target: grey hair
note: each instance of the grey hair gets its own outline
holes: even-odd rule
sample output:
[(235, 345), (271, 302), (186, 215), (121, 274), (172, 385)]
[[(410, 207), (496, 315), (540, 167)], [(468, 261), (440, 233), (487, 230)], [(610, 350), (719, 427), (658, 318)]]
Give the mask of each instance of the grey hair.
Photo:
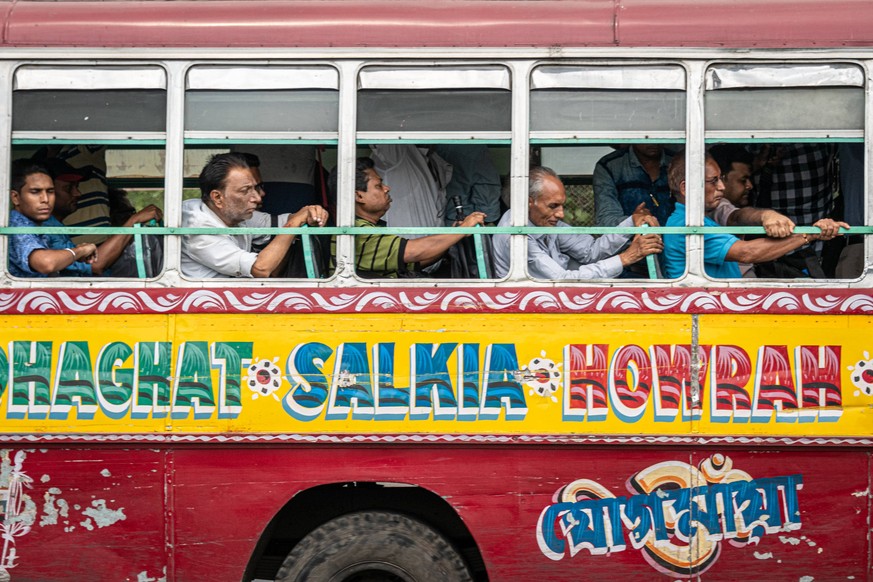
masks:
[(542, 166), (532, 166), (529, 171), (529, 198), (535, 201), (541, 194), (543, 189), (543, 182), (546, 177), (551, 177), (560, 180), (560, 179), (554, 170), (548, 167)]

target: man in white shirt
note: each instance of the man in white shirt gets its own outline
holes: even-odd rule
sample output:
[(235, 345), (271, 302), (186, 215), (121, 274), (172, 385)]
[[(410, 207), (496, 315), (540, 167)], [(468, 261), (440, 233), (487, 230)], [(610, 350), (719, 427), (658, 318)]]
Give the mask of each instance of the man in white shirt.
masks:
[[(618, 277), (625, 266), (635, 263), (650, 254), (662, 252), (663, 246), (659, 235), (636, 235), (606, 234), (596, 238), (586, 234), (528, 234), (528, 270), (530, 275), (539, 279), (594, 279)], [(554, 171), (549, 168), (539, 166), (531, 168), (529, 175), (529, 193), (528, 226), (563, 227), (571, 226), (562, 221), (566, 195), (564, 185)], [(493, 242), (494, 265), (496, 275), (501, 278), (508, 273), (510, 261), (509, 235), (494, 235)], [(617, 226), (659, 225), (642, 202), (631, 215)], [(506, 211), (497, 226), (510, 226), (510, 211)], [(621, 250), (630, 240), (630, 244), (625, 251)]]
[[(199, 176), (201, 199), (184, 201), (182, 211), (182, 227), (273, 227), (271, 215), (257, 211), (262, 195), (243, 154), (227, 153), (212, 156)], [(280, 273), (295, 235), (291, 234), (276, 235), (259, 253), (252, 252), (253, 235), (228, 233), (221, 234), (184, 235), (182, 239), (181, 267), (183, 275), (190, 278), (239, 277), (275, 277)], [(319, 205), (305, 207), (293, 214), (279, 215), (277, 224), (294, 229), (303, 225), (322, 226), (327, 223), (328, 212)]]

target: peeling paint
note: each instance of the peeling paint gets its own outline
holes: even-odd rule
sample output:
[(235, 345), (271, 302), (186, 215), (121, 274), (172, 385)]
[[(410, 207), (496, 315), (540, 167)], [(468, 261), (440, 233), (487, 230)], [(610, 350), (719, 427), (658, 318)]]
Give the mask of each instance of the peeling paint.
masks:
[(869, 487), (863, 491), (859, 491), (851, 493), (852, 496), (857, 497), (863, 497), (869, 495)]
[(147, 571), (143, 571), (137, 574), (137, 578), (136, 582), (167, 582), (166, 575), (166, 567), (164, 567), (162, 571), (162, 575), (158, 578), (154, 578), (149, 576)]
[(779, 541), (785, 544), (789, 544), (795, 546), (799, 545), (802, 540), (794, 537), (784, 536), (778, 536)]
[(762, 560), (771, 559), (774, 557), (772, 552), (768, 552), (764, 553), (756, 551), (753, 554), (756, 559)]
[(103, 477), (107, 477), (107, 478), (111, 476), (111, 472), (107, 469), (104, 468), (100, 473)]
[(61, 489), (56, 487), (52, 487), (44, 494), (43, 515), (41, 516), (39, 525), (42, 527), (49, 525), (57, 525), (59, 516), (65, 518), (69, 517), (69, 506), (66, 500), (55, 497), (62, 493)]
[(87, 518), (79, 524), (87, 530), (89, 531), (93, 531), (94, 527), (90, 518)]
[(814, 577), (812, 576), (803, 576), (799, 578), (798, 582), (812, 582), (814, 581)]
[(102, 499), (98, 499), (91, 502), (92, 507), (86, 508), (82, 513), (92, 518), (96, 524), (98, 528), (108, 527), (119, 521), (127, 519), (123, 511), (124, 507), (116, 510), (110, 509), (106, 506), (106, 501)]
[(43, 474), (40, 479), (41, 483), (46, 483), (50, 481), (50, 479), (49, 475), (45, 474)]
[(817, 551), (818, 555), (819, 554), (823, 553), (823, 548), (819, 547)]
[(3, 501), (0, 516), (0, 539), (2, 543), (0, 547), (0, 573), (9, 578), (8, 570), (17, 567), (17, 552), (15, 547), (16, 539), (29, 533), (36, 520), (37, 510), (36, 504), (27, 492), (32, 486), (33, 479), (24, 472), (23, 467), (26, 456), (26, 451), (19, 451), (13, 454), (12, 450), (0, 450), (0, 497)]

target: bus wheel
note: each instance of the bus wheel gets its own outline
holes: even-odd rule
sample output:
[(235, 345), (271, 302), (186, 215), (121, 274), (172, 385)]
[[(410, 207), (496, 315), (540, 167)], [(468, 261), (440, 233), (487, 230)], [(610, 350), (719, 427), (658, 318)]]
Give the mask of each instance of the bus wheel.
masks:
[(428, 526), (416, 520), (396, 513), (373, 511), (353, 513), (336, 518), (318, 527), (299, 542), (286, 558), (276, 577), (276, 582), (321, 581), (342, 582), (469, 582), (471, 577), (461, 557), (445, 538)]

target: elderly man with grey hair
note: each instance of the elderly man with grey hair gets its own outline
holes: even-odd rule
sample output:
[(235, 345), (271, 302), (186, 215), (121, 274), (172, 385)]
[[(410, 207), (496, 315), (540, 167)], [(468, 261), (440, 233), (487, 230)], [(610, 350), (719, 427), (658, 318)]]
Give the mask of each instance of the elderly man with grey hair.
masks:
[[(528, 273), (535, 278), (556, 280), (614, 278), (619, 276), (625, 266), (635, 263), (646, 256), (663, 251), (663, 244), (659, 235), (635, 235), (607, 234), (596, 238), (586, 234), (528, 234)], [(566, 195), (564, 186), (557, 174), (550, 168), (539, 166), (529, 169), (528, 226), (557, 227), (570, 227), (563, 220)], [(494, 268), (497, 276), (502, 277), (508, 273), (510, 262), (510, 235), (493, 235)], [(618, 226), (639, 226), (643, 224), (659, 225), (642, 202), (629, 217)], [(498, 226), (511, 226), (510, 210), (502, 216)]]

